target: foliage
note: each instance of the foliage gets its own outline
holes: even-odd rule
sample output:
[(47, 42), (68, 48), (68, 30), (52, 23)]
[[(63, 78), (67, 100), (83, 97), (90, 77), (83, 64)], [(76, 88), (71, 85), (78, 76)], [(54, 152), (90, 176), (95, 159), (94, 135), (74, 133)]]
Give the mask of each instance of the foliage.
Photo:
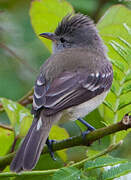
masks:
[[(114, 75), (114, 79), (112, 87), (110, 92), (107, 97), (103, 106), (101, 106), (101, 114), (107, 124), (110, 124), (115, 123), (121, 120), (123, 116), (123, 114), (125, 114), (130, 111), (131, 107), (131, 100), (130, 102), (131, 96), (131, 34), (131, 23), (130, 19), (131, 15), (131, 11), (124, 7), (125, 6), (118, 5), (109, 9), (97, 25), (97, 26), (102, 37), (105, 43), (108, 47), (108, 52), (109, 58), (111, 61), (113, 65)], [(118, 142), (125, 137), (130, 130), (129, 130), (125, 132), (120, 132), (115, 135), (113, 135), (112, 140), (112, 142)]]
[(75, 180), (80, 179), (80, 174), (81, 174), (80, 170), (76, 169), (78, 168), (71, 167), (69, 168), (62, 168), (54, 174), (52, 179), (54, 180), (65, 179), (65, 180), (68, 179), (66, 180), (70, 179)]
[(0, 101), (1, 101), (6, 112), (7, 113), (10, 120), (11, 124), (14, 129), (15, 135), (18, 136), (24, 136), (27, 131), (31, 125), (33, 117), (31, 116), (33, 115), (31, 115), (29, 110), (18, 103), (7, 99), (5, 98), (1, 98)]
[[(78, 169), (73, 167), (67, 168), (62, 168), (54, 174), (52, 179), (54, 180), (58, 179), (57, 180), (61, 179), (61, 176), (64, 179), (71, 179), (75, 180), (78, 179), (87, 179), (87, 180), (92, 178), (96, 180), (100, 179), (105, 180), (110, 180), (114, 178), (118, 177), (127, 173), (131, 171), (131, 163), (126, 160), (124, 160), (119, 158), (115, 158), (108, 156), (106, 157), (104, 157), (98, 158), (93, 161), (87, 161), (84, 165), (84, 166), (83, 170), (78, 170)], [(90, 169), (101, 168), (99, 167), (104, 168), (99, 175), (93, 177), (85, 176), (86, 172), (92, 170)], [(108, 166), (108, 168), (105, 168), (105, 166)]]
[(0, 127), (0, 140), (1, 144), (0, 149), (0, 156), (2, 156), (6, 155), (6, 152), (7, 154), (12, 145), (14, 138), (14, 133), (11, 131), (2, 127)]
[[(101, 36), (108, 48), (108, 52), (109, 58), (113, 65), (114, 75), (114, 79), (112, 87), (104, 103), (100, 107), (99, 109), (88, 115), (85, 119), (97, 128), (100, 128), (117, 122), (121, 120), (124, 114), (130, 111), (131, 105), (130, 98), (131, 100), (131, 20), (131, 11), (123, 6), (118, 5), (110, 8), (101, 19), (98, 23), (97, 27)], [(95, 159), (89, 157), (80, 169), (75, 162), (70, 162), (71, 158), (68, 154), (67, 150), (58, 151), (55, 155), (57, 157), (57, 161), (53, 162), (49, 155), (42, 155), (35, 169), (36, 170), (47, 170), (47, 171), (42, 171), (44, 175), (38, 174), (37, 179), (54, 179), (52, 180), (61, 179), (71, 179), (94, 180), (98, 179), (107, 180), (116, 178), (131, 172), (131, 163), (124, 159), (114, 157), (107, 155), (106, 156), (97, 158), (100, 151), (89, 148), (87, 155), (93, 154), (97, 155)], [(73, 13), (74, 11), (72, 6), (64, 0), (35, 0), (31, 2), (30, 11), (30, 17), (33, 28), (37, 36), (44, 31), (47, 32), (53, 32), (61, 19), (68, 13)], [(7, 144), (0, 149), (0, 155), (3, 156), (9, 153), (13, 142), (14, 134), (19, 138), (25, 135), (32, 121), (32, 116), (29, 110), (18, 103), (2, 97), (0, 100), (9, 118), (13, 130), (2, 127), (0, 129), (0, 141), (3, 145), (5, 140)], [(68, 138), (73, 131), (54, 125), (50, 133), (50, 138), (59, 140)], [(122, 131), (112, 136), (107, 137), (109, 141), (103, 141), (104, 145), (107, 143), (116, 143), (124, 139), (124, 138), (130, 130), (126, 131)], [(35, 176), (29, 176), (28, 171), (26, 176), (17, 176), (15, 179), (35, 179)], [(44, 43), (44, 44), (51, 52), (51, 42), (45, 39), (40, 38)], [(77, 121), (77, 123), (81, 130), (85, 129)], [(47, 173), (49, 169), (51, 171), (47, 177)], [(76, 148), (76, 152), (78, 152), (79, 148)], [(82, 149), (78, 156), (82, 154)], [(5, 171), (9, 171), (9, 169), (5, 169)], [(86, 152), (87, 148), (83, 151)]]

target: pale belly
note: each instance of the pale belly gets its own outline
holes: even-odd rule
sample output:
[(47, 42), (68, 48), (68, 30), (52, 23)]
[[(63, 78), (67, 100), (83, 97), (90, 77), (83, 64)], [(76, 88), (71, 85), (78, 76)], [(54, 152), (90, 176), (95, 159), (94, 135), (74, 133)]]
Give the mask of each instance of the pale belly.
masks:
[(102, 103), (106, 96), (108, 92), (103, 92), (103, 93), (99, 95), (88, 101), (76, 106), (74, 106), (63, 111), (62, 115), (61, 113), (60, 123), (65, 121), (69, 120), (73, 121), (76, 120), (81, 117), (82, 118), (84, 117), (89, 113), (95, 109)]

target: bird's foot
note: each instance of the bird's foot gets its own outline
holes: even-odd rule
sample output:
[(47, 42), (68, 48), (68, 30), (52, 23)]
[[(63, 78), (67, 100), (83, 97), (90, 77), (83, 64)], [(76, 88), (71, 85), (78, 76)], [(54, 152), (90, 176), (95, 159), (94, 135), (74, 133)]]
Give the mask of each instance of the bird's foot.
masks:
[(53, 160), (57, 160), (56, 159), (54, 155), (53, 148), (53, 146), (52, 146), (55, 141), (56, 143), (56, 140), (51, 140), (48, 138), (47, 137), (46, 144), (47, 144), (50, 155)]
[[(86, 135), (90, 133), (92, 131), (96, 130), (96, 129), (84, 120), (82, 118), (78, 118), (78, 120), (88, 128), (86, 131), (82, 132), (83, 141), (85, 141), (85, 139)], [(90, 146), (91, 143), (86, 143), (87, 146)]]
[(88, 131), (92, 131), (97, 130), (95, 128), (88, 123), (83, 119), (82, 118), (78, 118), (78, 120), (88, 128)]

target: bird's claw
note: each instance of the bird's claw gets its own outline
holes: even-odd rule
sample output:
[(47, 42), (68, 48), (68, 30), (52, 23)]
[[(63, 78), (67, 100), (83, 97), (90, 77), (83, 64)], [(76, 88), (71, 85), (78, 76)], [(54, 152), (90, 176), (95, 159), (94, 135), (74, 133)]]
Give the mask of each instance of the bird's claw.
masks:
[(53, 160), (56, 160), (56, 158), (55, 158), (53, 150), (53, 146), (52, 146), (55, 141), (56, 143), (56, 140), (49, 140), (49, 138), (47, 138), (46, 143), (47, 144), (50, 155)]

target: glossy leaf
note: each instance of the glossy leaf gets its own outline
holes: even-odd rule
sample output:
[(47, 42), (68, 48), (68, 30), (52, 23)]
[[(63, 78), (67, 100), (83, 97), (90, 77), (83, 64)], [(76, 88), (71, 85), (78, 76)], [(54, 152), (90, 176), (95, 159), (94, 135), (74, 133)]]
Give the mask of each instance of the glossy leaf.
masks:
[(76, 180), (80, 179), (81, 171), (76, 168), (72, 167), (68, 168), (62, 168), (54, 174), (52, 180), (61, 180), (62, 179), (67, 180), (71, 179), (72, 180)]
[(55, 151), (54, 155), (56, 159), (57, 160), (53, 160), (50, 155), (49, 153), (45, 154), (41, 154), (40, 158), (37, 164), (36, 165), (35, 169), (33, 170), (45, 170), (52, 169), (56, 169), (64, 167), (64, 161), (58, 156), (56, 152)]
[(92, 169), (97, 168), (108, 166), (112, 166), (118, 164), (127, 162), (127, 160), (118, 158), (110, 157), (112, 156), (109, 156), (105, 157), (101, 157), (96, 159), (92, 161), (87, 161), (84, 166), (84, 167), (87, 171)]
[[(121, 5), (118, 5), (111, 7), (105, 14), (98, 23), (97, 26), (98, 29), (100, 34), (108, 48), (108, 52), (109, 60), (112, 62), (114, 74), (114, 78), (112, 86), (110, 91), (104, 103), (100, 106), (99, 110), (103, 112), (104, 113), (101, 113), (104, 120), (105, 121), (109, 124), (115, 123), (121, 120), (125, 114), (129, 112), (131, 108), (131, 54), (131, 20), (130, 22), (131, 16), (131, 11), (125, 7)], [(119, 132), (112, 136), (111, 135), (112, 139), (113, 142), (117, 142), (124, 138), (130, 130), (130, 129), (126, 131), (127, 132), (123, 131)]]
[(0, 127), (0, 145), (1, 143), (0, 148), (0, 156), (2, 156), (6, 154), (9, 150), (10, 149), (12, 144), (14, 140), (14, 135), (13, 131)]
[(111, 180), (118, 177), (125, 175), (131, 172), (131, 162), (127, 163), (121, 164), (115, 167), (113, 167), (108, 170), (103, 172), (102, 176), (102, 180)]
[(30, 113), (30, 111), (18, 103), (11, 100), (9, 100), (5, 98), (0, 98), (0, 102), (1, 101), (6, 112), (9, 118), (11, 124), (15, 131), (15, 134), (18, 136), (24, 136), (27, 132), (27, 131), (29, 128), (32, 122), (33, 117), (32, 116)]
[(60, 0), (34, 0), (31, 5), (30, 12), (31, 19), (32, 25), (34, 29), (35, 32), (38, 36), (44, 43), (47, 48), (51, 51), (52, 51), (52, 43), (51, 41), (46, 39), (39, 36), (39, 34), (46, 32), (54, 32), (59, 23), (62, 19), (62, 18), (68, 14), (73, 12), (73, 9), (69, 3), (63, 0), (59, 1)]

